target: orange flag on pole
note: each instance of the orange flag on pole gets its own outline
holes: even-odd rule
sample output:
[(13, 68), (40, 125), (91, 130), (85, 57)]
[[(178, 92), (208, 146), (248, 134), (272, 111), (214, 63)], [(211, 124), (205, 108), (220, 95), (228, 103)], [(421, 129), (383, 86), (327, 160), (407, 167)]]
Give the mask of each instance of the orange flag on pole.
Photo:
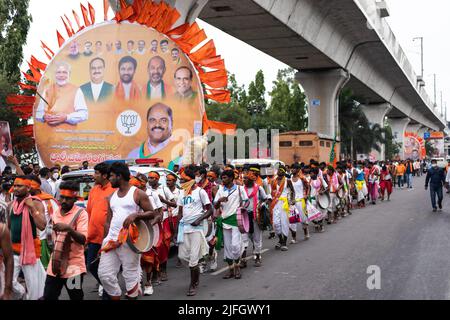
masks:
[(90, 18), (91, 20), (91, 24), (95, 24), (96, 19), (95, 18), (95, 10), (93, 6), (88, 2), (88, 6)]
[(46, 67), (47, 69), (47, 64), (43, 63), (38, 60), (32, 55), (31, 58), (31, 64), (36, 68), (42, 71), (45, 71)]
[(78, 31), (82, 30), (84, 28), (81, 24), (80, 18), (79, 17), (75, 11), (76, 10), (72, 10), (75, 20), (79, 29)]
[(89, 15), (88, 11), (81, 3), (80, 5), (81, 9), (84, 22), (85, 26), (87, 27), (91, 25), (92, 24), (89, 20), (88, 14)]
[(24, 75), (25, 79), (31, 82), (38, 83), (39, 83), (39, 80), (35, 78), (31, 75), (28, 74), (24, 72), (21, 73)]
[(69, 38), (73, 36), (73, 34), (71, 30), (66, 22), (62, 16), (61, 15), (61, 19), (65, 27), (67, 34)]
[(53, 51), (42, 41), (41, 40), (41, 45), (44, 50), (45, 54), (46, 52), (47, 58), (48, 56), (50, 61), (51, 59), (54, 55), (55, 55)]
[(193, 62), (198, 63), (203, 60), (211, 58), (217, 56), (216, 51), (215, 45), (213, 40), (210, 40), (203, 46), (200, 49), (193, 53), (189, 55), (189, 56)]
[(64, 44), (65, 40), (61, 35), (58, 30), (57, 32), (57, 36), (59, 47), (63, 47), (61, 46)]
[(73, 26), (70, 20), (67, 16), (68, 15), (64, 15), (65, 18), (70, 28), (72, 34), (75, 35), (76, 32), (75, 31), (73, 28)]
[(208, 90), (212, 93), (210, 94), (205, 95), (206, 98), (216, 101), (220, 103), (229, 103), (231, 100), (231, 95), (230, 91), (226, 90), (216, 90), (210, 89), (212, 90)]
[(40, 81), (42, 77), (41, 73), (30, 63), (28, 63), (30, 69), (34, 78), (39, 81), (35, 81), (37, 82), (41, 82)]

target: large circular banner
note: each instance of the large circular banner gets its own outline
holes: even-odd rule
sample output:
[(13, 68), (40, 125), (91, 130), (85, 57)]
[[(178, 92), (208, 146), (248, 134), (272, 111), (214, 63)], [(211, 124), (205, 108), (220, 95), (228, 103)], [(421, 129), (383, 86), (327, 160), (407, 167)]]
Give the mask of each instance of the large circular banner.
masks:
[(78, 165), (85, 160), (93, 164), (108, 160), (158, 158), (164, 160), (164, 165), (169, 166), (180, 163), (183, 153), (183, 145), (190, 137), (202, 134), (202, 118), (204, 111), (204, 101), (201, 83), (191, 62), (172, 40), (155, 30), (138, 24), (107, 22), (87, 29), (79, 33), (64, 45), (48, 66), (38, 88), (39, 95), (34, 106), (35, 132), (36, 145), (40, 156), (47, 167), (56, 163), (70, 165)]

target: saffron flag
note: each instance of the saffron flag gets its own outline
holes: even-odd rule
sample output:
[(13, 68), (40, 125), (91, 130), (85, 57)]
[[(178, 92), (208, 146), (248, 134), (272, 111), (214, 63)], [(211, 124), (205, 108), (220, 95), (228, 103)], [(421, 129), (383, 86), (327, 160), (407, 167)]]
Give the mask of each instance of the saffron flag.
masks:
[(84, 22), (84, 23), (86, 27), (91, 25), (91, 21), (90, 23), (88, 15), (89, 14), (87, 9), (81, 4), (80, 5), (81, 9)]
[(95, 10), (93, 6), (88, 2), (88, 6), (90, 18), (91, 20), (91, 24), (95, 24), (96, 19), (95, 18)]
[(43, 63), (38, 60), (32, 55), (31, 58), (31, 64), (36, 68), (42, 71), (45, 71), (46, 67), (47, 69), (47, 64)]
[(63, 47), (61, 46), (64, 44), (65, 40), (61, 35), (58, 30), (57, 32), (57, 36), (59, 47)]
[(61, 15), (61, 19), (65, 27), (67, 34), (69, 38), (73, 36), (72, 30), (71, 30), (66, 22), (62, 16)]

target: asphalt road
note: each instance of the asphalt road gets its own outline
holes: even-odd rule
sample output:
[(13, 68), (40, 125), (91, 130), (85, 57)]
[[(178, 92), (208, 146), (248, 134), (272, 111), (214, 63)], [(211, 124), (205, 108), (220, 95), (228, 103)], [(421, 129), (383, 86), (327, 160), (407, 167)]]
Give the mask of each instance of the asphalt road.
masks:
[[(248, 269), (243, 269), (243, 279), (222, 280), (223, 273), (201, 275), (201, 284), (196, 297), (187, 298), (185, 294), (189, 284), (189, 270), (185, 268), (175, 269), (175, 258), (170, 259), (168, 273), (170, 280), (155, 288), (154, 296), (141, 298), (145, 300), (229, 299), (246, 300), (259, 299), (290, 300), (353, 299), (376, 300), (407, 299), (450, 299), (450, 217), (449, 196), (445, 195), (443, 213), (432, 213), (429, 197), (429, 193), (424, 190), (424, 177), (414, 179), (414, 189), (395, 189), (390, 202), (381, 202), (360, 210), (354, 210), (352, 215), (341, 220), (336, 225), (326, 226), (326, 232), (322, 234), (311, 233), (311, 239), (289, 246), (289, 251), (283, 252), (274, 250), (275, 240), (267, 240), (268, 234), (264, 236), (264, 248), (268, 250), (263, 255), (263, 267), (255, 268), (250, 260)], [(367, 281), (372, 274), (367, 273), (369, 266), (378, 266), (380, 271), (380, 289), (368, 290)], [(85, 298), (91, 300), (99, 299), (95, 292), (95, 281), (89, 275), (84, 283)], [(218, 271), (225, 266), (221, 261)], [(67, 299), (65, 292), (61, 298)]]

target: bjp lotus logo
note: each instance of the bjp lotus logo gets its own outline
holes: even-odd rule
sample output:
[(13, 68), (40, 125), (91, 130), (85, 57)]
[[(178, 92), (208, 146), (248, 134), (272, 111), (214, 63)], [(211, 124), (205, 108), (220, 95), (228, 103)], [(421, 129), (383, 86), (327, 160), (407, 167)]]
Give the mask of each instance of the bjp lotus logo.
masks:
[(118, 130), (123, 136), (130, 137), (136, 135), (139, 131), (141, 127), (142, 123), (142, 121), (140, 115), (136, 112), (132, 110), (128, 110), (121, 113), (118, 118), (117, 121), (116, 125)]

